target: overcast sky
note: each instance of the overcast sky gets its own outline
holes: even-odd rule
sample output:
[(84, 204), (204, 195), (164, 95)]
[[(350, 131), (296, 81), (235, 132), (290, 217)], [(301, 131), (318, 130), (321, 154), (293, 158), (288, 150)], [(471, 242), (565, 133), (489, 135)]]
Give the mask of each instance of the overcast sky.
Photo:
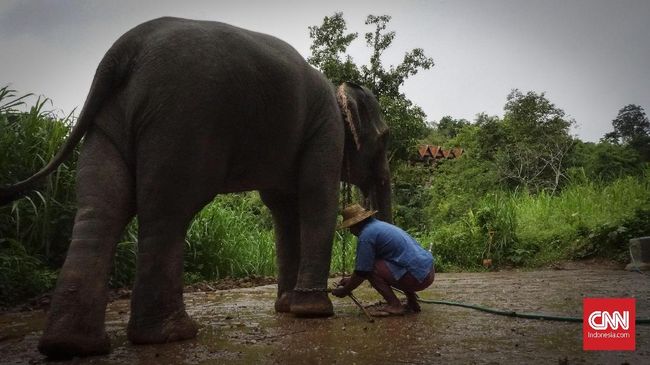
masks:
[(368, 62), (368, 53), (362, 33), (372, 30), (363, 23), (368, 14), (393, 16), (389, 28), (397, 32), (397, 36), (385, 59), (385, 64), (397, 64), (406, 51), (419, 46), (437, 65), (408, 80), (403, 90), (409, 98), (424, 109), (430, 121), (437, 121), (444, 115), (471, 120), (480, 112), (502, 116), (507, 94), (515, 88), (525, 91), (545, 92), (547, 97), (579, 123), (574, 133), (584, 140), (596, 141), (612, 128), (610, 123), (625, 104), (639, 104), (650, 114), (650, 1), (646, 0), (560, 0), (530, 1), (518, 0), (434, 1), (168, 1), (40, 1), (0, 0), (0, 86), (9, 84), (21, 93), (33, 92), (51, 98), (55, 107), (67, 113), (83, 104), (96, 67), (105, 52), (120, 35), (141, 22), (161, 16), (173, 16), (220, 21), (274, 35), (290, 43), (305, 57), (309, 56), (308, 26), (321, 24), (324, 16), (342, 11), (351, 31), (361, 34), (349, 50), (357, 64)]

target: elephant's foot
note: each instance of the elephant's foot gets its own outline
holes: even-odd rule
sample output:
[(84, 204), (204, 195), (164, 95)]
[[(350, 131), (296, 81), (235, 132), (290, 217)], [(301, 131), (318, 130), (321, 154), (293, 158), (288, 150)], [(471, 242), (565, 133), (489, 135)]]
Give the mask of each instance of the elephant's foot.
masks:
[(290, 313), (291, 311), (291, 304), (292, 292), (290, 291), (285, 291), (284, 293), (280, 294), (280, 296), (275, 301), (275, 312), (278, 313)]
[(291, 312), (291, 308), (290, 308), (292, 296), (290, 291), (286, 291), (279, 295), (280, 296), (276, 299), (275, 306), (275, 311), (278, 313), (287, 313)]
[(110, 350), (110, 340), (103, 329), (100, 333), (78, 332), (74, 332), (64, 325), (60, 331), (47, 329), (41, 338), (38, 345), (38, 350), (49, 358), (54, 359), (68, 359), (77, 356), (87, 356), (108, 354)]
[(294, 292), (291, 296), (290, 312), (301, 317), (325, 317), (334, 315), (332, 302), (329, 298), (327, 293), (323, 292)]
[(165, 318), (150, 322), (130, 319), (127, 331), (128, 339), (134, 344), (152, 344), (172, 342), (195, 338), (199, 329), (196, 324), (183, 309)]

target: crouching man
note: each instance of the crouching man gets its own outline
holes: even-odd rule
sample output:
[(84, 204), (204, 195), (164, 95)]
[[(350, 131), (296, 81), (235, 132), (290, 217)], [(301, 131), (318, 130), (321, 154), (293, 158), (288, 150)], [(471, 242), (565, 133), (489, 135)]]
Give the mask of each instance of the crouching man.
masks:
[[(347, 296), (365, 280), (368, 280), (372, 287), (380, 293), (387, 303), (385, 307), (375, 313), (375, 315), (403, 315), (407, 309), (413, 312), (420, 312), (420, 307), (415, 293), (425, 289), (433, 283), (435, 274), (432, 254), (420, 246), (417, 241), (400, 228), (372, 217), (378, 211), (368, 211), (356, 203), (345, 208), (342, 213), (344, 219), (338, 229), (349, 228), (350, 232), (358, 238), (356, 254), (355, 269), (351, 277), (342, 279), (338, 287), (332, 291), (333, 295), (341, 298)], [(404, 292), (407, 298), (407, 307), (403, 306), (391, 287), (396, 288)]]

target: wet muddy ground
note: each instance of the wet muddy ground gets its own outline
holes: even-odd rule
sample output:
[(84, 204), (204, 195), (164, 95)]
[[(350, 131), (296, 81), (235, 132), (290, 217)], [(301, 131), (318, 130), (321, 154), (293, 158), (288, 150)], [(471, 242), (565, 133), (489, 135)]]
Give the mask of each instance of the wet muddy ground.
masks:
[[(333, 298), (336, 316), (324, 319), (300, 319), (274, 313), (275, 284), (258, 287), (185, 293), (187, 310), (200, 325), (199, 337), (194, 340), (162, 345), (134, 346), (128, 343), (125, 332), (129, 311), (128, 299), (118, 299), (109, 304), (106, 321), (113, 347), (111, 355), (72, 360), (61, 364), (318, 364), (533, 364), (650, 364), (650, 325), (636, 326), (636, 352), (583, 352), (582, 347), (582, 324), (520, 319), (493, 315), (463, 308), (422, 303), (422, 312), (401, 317), (378, 318), (370, 324), (350, 299)], [(610, 268), (569, 267), (557, 270), (438, 274), (432, 287), (421, 293), (422, 298), (458, 301), (517, 311), (574, 316), (582, 316), (582, 297), (635, 297), (637, 301), (637, 317), (650, 319), (650, 276)], [(46, 359), (37, 352), (36, 345), (44, 323), (44, 314), (42, 310), (27, 312), (6, 312), (0, 314), (0, 364), (46, 364)], [(354, 293), (366, 305), (379, 301), (378, 295), (365, 284)]]

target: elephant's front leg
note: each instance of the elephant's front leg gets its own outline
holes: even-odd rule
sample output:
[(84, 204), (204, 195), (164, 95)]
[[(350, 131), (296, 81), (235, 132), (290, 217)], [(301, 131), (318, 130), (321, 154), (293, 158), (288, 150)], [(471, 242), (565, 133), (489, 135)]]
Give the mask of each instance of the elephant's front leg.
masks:
[(260, 195), (263, 201), (271, 211), (273, 216), (276, 244), (276, 255), (278, 271), (278, 287), (277, 298), (275, 304), (275, 311), (284, 313), (290, 312), (290, 306), (293, 290), (296, 284), (300, 259), (300, 225), (298, 213), (298, 208), (297, 197), (295, 193), (284, 193), (276, 191), (261, 191)]
[(133, 215), (134, 207), (133, 181), (120, 155), (104, 135), (92, 132), (87, 136), (78, 165), (77, 180), (77, 193), (78, 209), (72, 235), (72, 239), (65, 262), (61, 270), (44, 331), (38, 346), (39, 351), (50, 357), (60, 357), (83, 356), (108, 353), (110, 346), (104, 323), (107, 300), (107, 287), (116, 245), (126, 225)]
[(334, 129), (328, 134), (324, 134), (314, 138), (302, 156), (299, 184), (299, 209), (301, 253), (298, 275), (290, 308), (291, 312), (300, 316), (328, 316), (333, 315), (333, 307), (326, 291), (331, 259), (333, 239), (336, 221), (342, 153), (341, 148), (336, 142), (342, 140)]

